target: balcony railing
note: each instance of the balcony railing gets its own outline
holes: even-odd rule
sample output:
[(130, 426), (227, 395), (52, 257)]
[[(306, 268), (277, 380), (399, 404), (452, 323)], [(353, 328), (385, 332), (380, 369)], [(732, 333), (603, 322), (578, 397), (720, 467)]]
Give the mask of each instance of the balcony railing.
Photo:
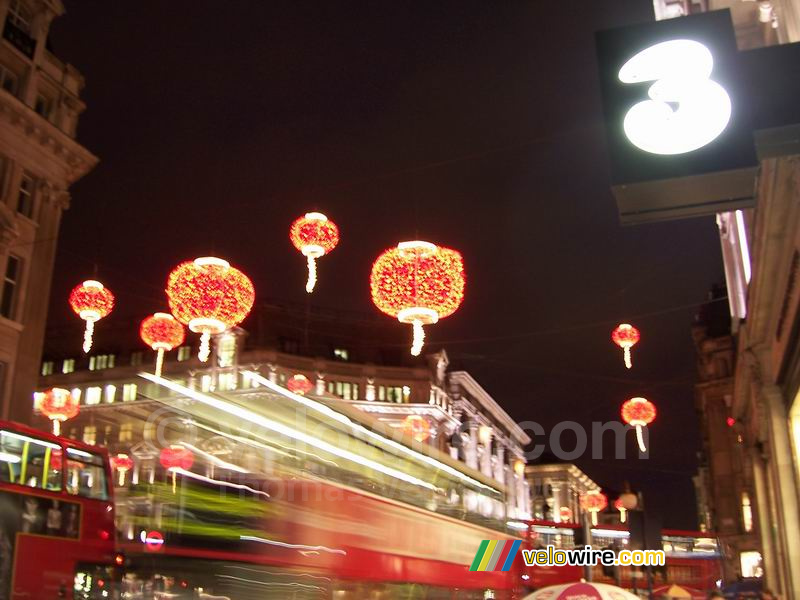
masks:
[(3, 37), (27, 57), (32, 59), (33, 57), (36, 45), (36, 40), (27, 33), (15, 25), (7, 19), (3, 31)]

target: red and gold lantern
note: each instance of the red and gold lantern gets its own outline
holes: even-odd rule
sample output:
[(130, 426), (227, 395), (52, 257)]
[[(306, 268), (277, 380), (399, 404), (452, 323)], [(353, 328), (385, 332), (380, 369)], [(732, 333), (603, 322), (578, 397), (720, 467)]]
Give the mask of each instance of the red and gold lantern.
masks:
[(299, 374), (294, 374), (288, 381), (286, 386), (290, 391), (299, 395), (304, 395), (313, 389), (313, 384), (305, 375)]
[(290, 227), (290, 239), (293, 244), (307, 259), (308, 276), (305, 290), (309, 293), (313, 292), (317, 278), (316, 260), (332, 251), (337, 245), (339, 241), (339, 231), (335, 223), (319, 212), (310, 212), (295, 220)]
[(183, 325), (174, 318), (171, 314), (159, 312), (145, 318), (140, 325), (140, 336), (144, 343), (157, 352), (155, 375), (160, 378), (161, 375), (165, 351), (169, 351), (181, 345), (186, 337)]
[(612, 331), (611, 338), (614, 343), (623, 349), (624, 359), (625, 366), (629, 369), (632, 367), (631, 356), (631, 349), (635, 344), (639, 342), (641, 335), (638, 329), (627, 323), (622, 323)]
[(88, 353), (92, 346), (92, 341), (95, 322), (105, 317), (114, 309), (114, 296), (111, 291), (104, 287), (102, 283), (94, 280), (86, 280), (81, 285), (74, 287), (69, 296), (69, 303), (73, 311), (86, 322), (83, 346), (83, 352)]
[(68, 390), (61, 388), (53, 388), (45, 391), (39, 406), (39, 411), (53, 422), (53, 433), (60, 436), (61, 423), (77, 415), (80, 409), (79, 402)]
[(463, 260), (460, 252), (423, 241), (409, 241), (384, 251), (373, 264), (370, 281), (372, 301), (379, 310), (403, 323), (411, 324), (413, 328), (412, 355), (419, 356), (424, 343), (424, 325), (433, 324), (450, 315), (458, 309), (464, 297), (465, 279)]
[(655, 405), (647, 399), (640, 397), (635, 397), (628, 400), (622, 405), (621, 412), (621, 416), (623, 421), (628, 424), (636, 427), (638, 445), (642, 453), (647, 451), (644, 441), (642, 428), (647, 426), (655, 420), (657, 413)]
[(172, 474), (172, 481), (173, 493), (176, 493), (176, 475), (178, 470), (188, 471), (192, 467), (194, 460), (194, 455), (190, 450), (182, 446), (174, 445), (162, 449), (160, 455), (160, 463), (162, 467)]
[(601, 491), (590, 491), (583, 495), (580, 500), (581, 508), (585, 511), (590, 513), (593, 526), (596, 526), (598, 522), (597, 517), (598, 513), (606, 509), (608, 505), (608, 499)]
[(133, 459), (128, 455), (123, 452), (111, 457), (111, 465), (118, 473), (118, 485), (123, 486), (125, 482), (125, 474), (132, 469), (134, 465)]
[(409, 415), (402, 421), (402, 431), (416, 441), (421, 443), (426, 441), (430, 436), (430, 424), (424, 417), (417, 415)]
[(627, 519), (627, 510), (624, 505), (621, 498), (617, 498), (614, 503), (614, 508), (618, 510), (620, 514), (620, 523), (625, 523)]
[(250, 279), (243, 273), (222, 259), (214, 257), (204, 257), (179, 264), (168, 276), (166, 291), (172, 313), (179, 321), (187, 325), (192, 332), (201, 333), (201, 344), (198, 356), (202, 362), (206, 362), (210, 354), (210, 341), (211, 335), (219, 334), (240, 323), (249, 314), (255, 299), (254, 287)]

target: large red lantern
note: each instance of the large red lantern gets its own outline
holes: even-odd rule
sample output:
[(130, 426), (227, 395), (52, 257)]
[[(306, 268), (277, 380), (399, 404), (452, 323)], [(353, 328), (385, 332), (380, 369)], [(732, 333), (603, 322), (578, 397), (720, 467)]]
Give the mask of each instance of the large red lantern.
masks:
[(288, 381), (286, 387), (290, 391), (299, 395), (304, 395), (313, 389), (313, 384), (305, 375), (299, 374), (294, 374)]
[(639, 330), (627, 323), (622, 323), (612, 331), (611, 338), (614, 343), (623, 349), (625, 366), (629, 369), (632, 367), (631, 356), (631, 349), (635, 344), (639, 342), (641, 336)]
[(120, 453), (110, 458), (112, 468), (118, 471), (118, 486), (124, 486), (126, 473), (132, 469), (134, 465), (133, 459), (128, 455), (124, 453)]
[(313, 291), (317, 279), (316, 270), (316, 260), (333, 250), (339, 242), (339, 231), (335, 223), (327, 218), (324, 214), (317, 212), (310, 212), (295, 220), (290, 227), (290, 238), (293, 244), (307, 259), (308, 277), (306, 287), (308, 294)]
[(39, 411), (53, 422), (53, 434), (60, 435), (61, 423), (77, 415), (80, 409), (79, 402), (68, 390), (61, 388), (53, 388), (45, 391), (39, 406)]
[(647, 426), (655, 420), (657, 413), (655, 405), (647, 399), (640, 397), (635, 397), (628, 400), (622, 405), (621, 412), (621, 416), (624, 422), (636, 427), (637, 439), (641, 452), (646, 452), (646, 447), (644, 441), (642, 428)]
[(608, 499), (601, 491), (590, 491), (583, 495), (580, 500), (581, 508), (585, 511), (591, 514), (592, 525), (596, 526), (598, 522), (597, 517), (598, 513), (606, 509), (608, 505)]
[(187, 325), (192, 332), (201, 333), (201, 344), (198, 356), (202, 362), (207, 361), (210, 353), (210, 339), (212, 335), (221, 333), (238, 324), (249, 314), (255, 299), (254, 285), (247, 276), (224, 260), (216, 257), (203, 257), (179, 264), (168, 276), (166, 291), (172, 313), (179, 321)]
[(155, 375), (160, 377), (162, 369), (165, 351), (169, 351), (182, 344), (185, 338), (184, 326), (174, 318), (171, 314), (159, 312), (145, 318), (140, 325), (140, 336), (144, 343), (157, 352)]
[(386, 314), (413, 326), (413, 342), (410, 353), (416, 357), (420, 354), (424, 341), (423, 325), (433, 324), (450, 315), (458, 309), (464, 297), (465, 279), (463, 260), (460, 252), (423, 241), (409, 241), (384, 251), (373, 264), (370, 281), (372, 299), (377, 308)]
[(162, 449), (160, 455), (160, 465), (172, 474), (172, 483), (173, 493), (176, 493), (176, 478), (177, 470), (188, 471), (192, 466), (194, 462), (194, 455), (189, 449), (182, 446), (173, 445)]
[(69, 303), (73, 311), (86, 322), (83, 346), (83, 352), (88, 353), (92, 346), (94, 323), (106, 316), (114, 309), (114, 295), (98, 281), (92, 280), (86, 280), (81, 285), (74, 287), (69, 296)]
[(409, 415), (402, 421), (402, 431), (416, 441), (421, 443), (426, 441), (430, 436), (430, 424), (424, 417), (417, 415)]

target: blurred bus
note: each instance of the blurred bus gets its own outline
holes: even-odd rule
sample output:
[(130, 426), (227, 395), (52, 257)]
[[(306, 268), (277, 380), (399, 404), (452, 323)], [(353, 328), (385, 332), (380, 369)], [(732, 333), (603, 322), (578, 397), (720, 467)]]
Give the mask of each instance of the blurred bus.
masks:
[[(653, 568), (654, 588), (667, 583), (705, 591), (715, 589), (722, 578), (722, 558), (718, 541), (712, 533), (707, 532), (668, 530), (662, 530), (662, 545), (666, 555), (666, 567)], [(561, 548), (571, 548), (584, 543), (579, 525), (575, 523), (558, 523), (534, 520), (528, 523), (528, 544), (533, 548), (551, 545)], [(580, 579), (583, 575), (582, 567), (526, 567), (523, 576), (532, 587), (538, 588)], [(621, 567), (616, 577), (611, 569), (595, 566), (592, 573), (594, 581), (615, 584), (616, 578), (623, 588), (642, 590), (647, 587), (646, 574), (642, 568)], [(592, 547), (600, 548), (624, 549), (628, 547), (630, 534), (625, 525), (600, 525), (592, 528)]]
[(58, 437), (11, 422), (0, 421), (0, 599), (23, 598), (104, 598), (112, 587), (115, 563), (114, 514), (108, 457), (104, 450)]
[(151, 407), (149, 431), (158, 432), (158, 439), (146, 440), (131, 452), (140, 463), (135, 479), (118, 489), (119, 532), (128, 562), (123, 587), (123, 598), (177, 598), (391, 600), (431, 599), (464, 600), (509, 600), (522, 596), (519, 559), (510, 572), (471, 572), (469, 568), (483, 540), (521, 540), (523, 536), (507, 526), (504, 486), (427, 444), (416, 444), (398, 430), (390, 431), (375, 419), (345, 404), (325, 403), (264, 387), (225, 393), (199, 392), (167, 380), (144, 375), (163, 389)]

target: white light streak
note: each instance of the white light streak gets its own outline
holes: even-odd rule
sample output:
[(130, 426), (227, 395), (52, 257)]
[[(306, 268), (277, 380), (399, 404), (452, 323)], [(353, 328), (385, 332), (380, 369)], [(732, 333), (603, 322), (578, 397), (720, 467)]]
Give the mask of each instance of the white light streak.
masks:
[(170, 472), (205, 482), (235, 489), (248, 491), (254, 494), (260, 495), (266, 498), (270, 498), (269, 494), (246, 485), (223, 481), (211, 478), (185, 470), (179, 467), (169, 468)]
[(743, 212), (740, 210), (736, 210), (735, 213), (738, 235), (739, 246), (743, 263), (743, 267), (746, 283), (749, 284), (751, 279), (751, 265)]
[(324, 546), (313, 546), (298, 544), (292, 544), (268, 539), (255, 536), (241, 535), (240, 539), (244, 541), (250, 541), (277, 546), (289, 549), (294, 549), (300, 551), (310, 551), (325, 552), (333, 554), (347, 555), (347, 552), (341, 549), (331, 548)]

